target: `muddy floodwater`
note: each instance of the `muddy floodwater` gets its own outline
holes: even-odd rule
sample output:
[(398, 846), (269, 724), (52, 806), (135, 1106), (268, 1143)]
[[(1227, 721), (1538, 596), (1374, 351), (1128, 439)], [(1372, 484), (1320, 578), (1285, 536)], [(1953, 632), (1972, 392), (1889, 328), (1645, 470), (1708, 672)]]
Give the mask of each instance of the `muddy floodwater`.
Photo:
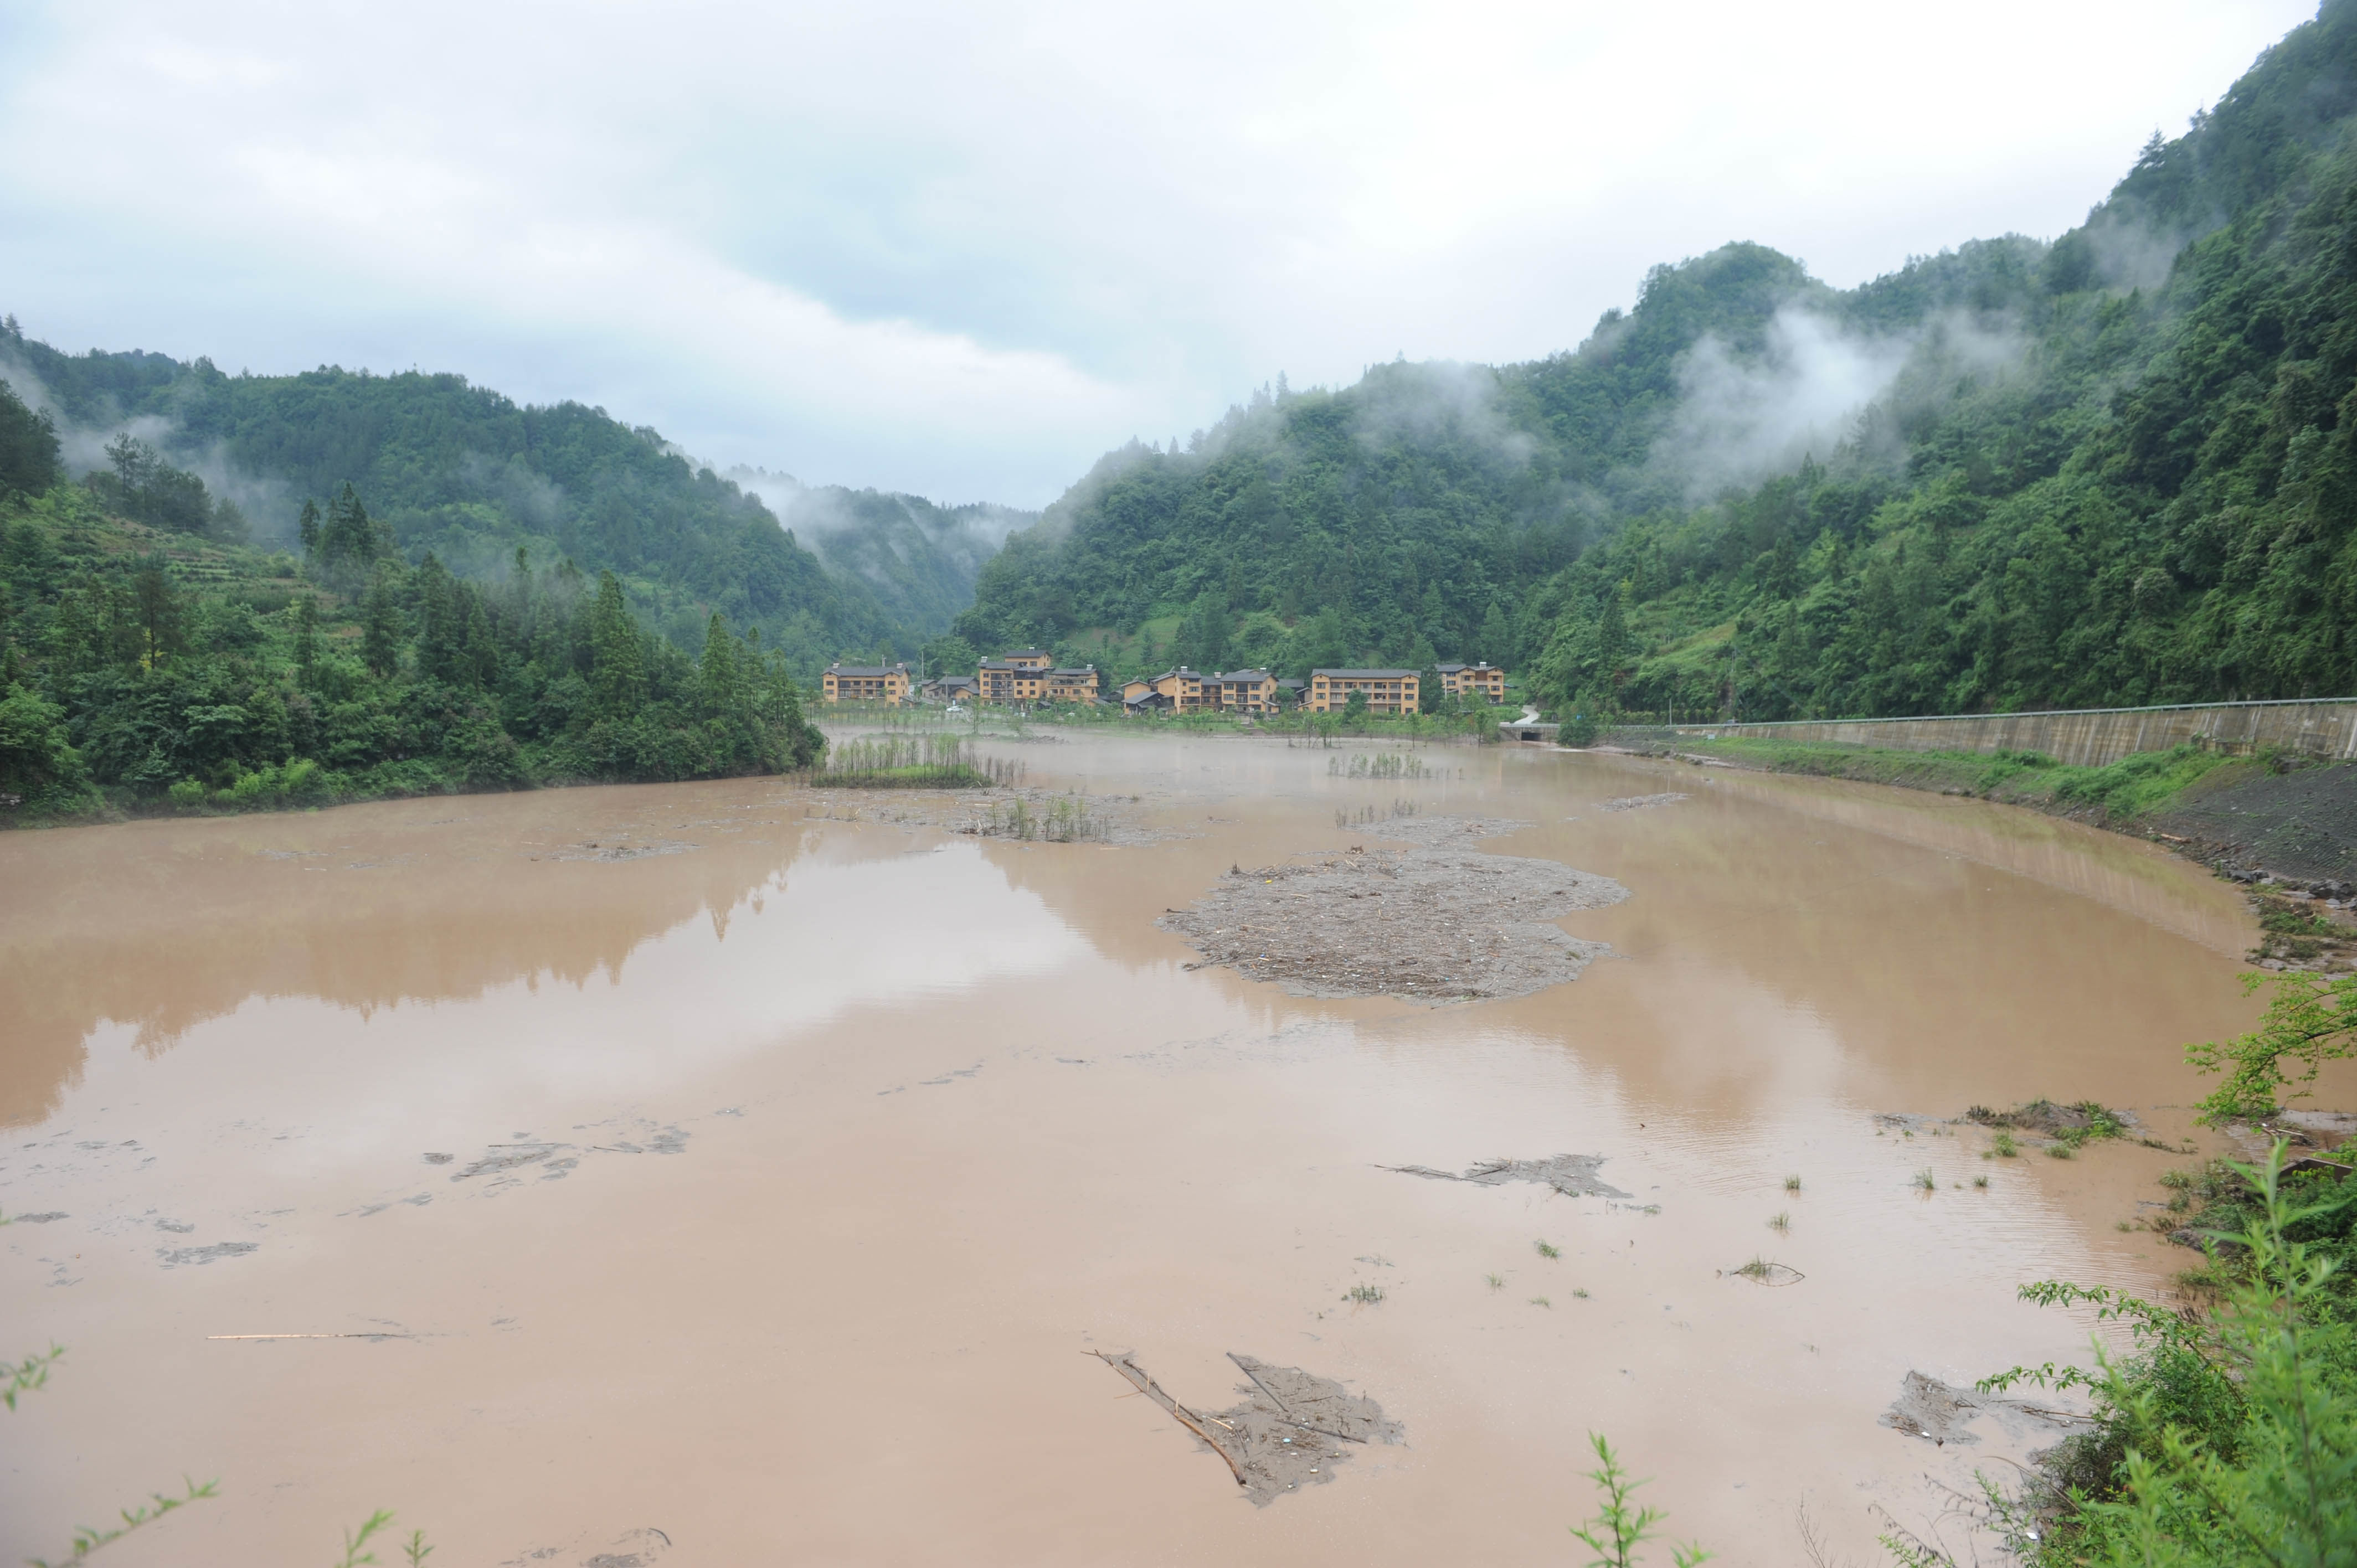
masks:
[[(113, 1565), (327, 1562), (348, 1527), (385, 1507), (439, 1547), (432, 1564), (1566, 1563), (1591, 1504), (1585, 1434), (1607, 1433), (1672, 1524), (1734, 1564), (1800, 1562), (1803, 1507), (1838, 1555), (1868, 1560), (1886, 1517), (1921, 1529), (1977, 1467), (1996, 1473), (2052, 1434), (1943, 1403), (1966, 1438), (1940, 1444), (1884, 1420), (1903, 1393), (2083, 1351), (2090, 1319), (2018, 1303), (2016, 1283), (2056, 1275), (2158, 1292), (2193, 1256), (2137, 1229), (2170, 1154), (2117, 1143), (2056, 1158), (1983, 1159), (1988, 1134), (1937, 1120), (2043, 1096), (2126, 1106), (2160, 1142), (2190, 1133), (2181, 1044), (2248, 1026), (2235, 975), (2255, 932), (2236, 891), (2147, 845), (1971, 800), (1527, 748), (1426, 748), (1406, 778), (1350, 778), (1378, 747), (1307, 750), (1266, 740), (1087, 738), (998, 748), (1135, 829), (1122, 843), (1023, 843), (954, 832), (924, 796), (805, 796), (775, 781), (555, 791), (0, 836), (0, 1358), (66, 1346), (47, 1386), (0, 1415), (0, 1559), (64, 1555), (75, 1528), (191, 1477), (220, 1492), (105, 1549)], [(1222, 884), (1297, 864), (1372, 896), (1422, 843), (1386, 828), (1445, 816), (1526, 824), (1448, 851), (1551, 863), (1625, 897), (1530, 905), (1586, 963), (1574, 979), (1511, 997), (1296, 994), (1277, 960), (1190, 943)], [(1308, 1463), (1241, 1476), (1116, 1364), (1124, 1355), (1175, 1404), (1243, 1446), (1347, 1417)], [(1436, 992), (1489, 973), (1471, 925)]]

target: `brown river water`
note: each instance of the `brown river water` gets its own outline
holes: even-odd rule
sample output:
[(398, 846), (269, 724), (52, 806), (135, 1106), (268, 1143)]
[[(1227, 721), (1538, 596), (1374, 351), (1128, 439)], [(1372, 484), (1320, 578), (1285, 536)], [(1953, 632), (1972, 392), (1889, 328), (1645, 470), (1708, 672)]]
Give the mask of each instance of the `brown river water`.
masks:
[[(2058, 1276), (2158, 1292), (2193, 1256), (2136, 1230), (2170, 1155), (2114, 1143), (2071, 1159), (1985, 1160), (1978, 1130), (1877, 1123), (2047, 1096), (2122, 1105), (2175, 1141), (2201, 1089), (2178, 1047), (2249, 1025), (2235, 975), (2255, 932), (2233, 889), (2142, 843), (1974, 800), (1526, 748), (1426, 748), (1421, 779), (1334, 778), (1332, 752), (1262, 740), (1094, 738), (999, 749), (1169, 835), (1146, 845), (1013, 843), (888, 819), (920, 802), (869, 794), (841, 822), (775, 780), (555, 791), (0, 836), (0, 1357), (66, 1345), (48, 1384), (0, 1416), (0, 1559), (64, 1555), (73, 1529), (193, 1477), (221, 1492), (106, 1549), (114, 1564), (322, 1563), (373, 1509), (428, 1532), (436, 1568), (499, 1564), (1569, 1563), (1592, 1501), (1587, 1434), (1608, 1434), (1670, 1524), (1734, 1564), (1803, 1563), (1803, 1506), (1842, 1557), (1871, 1562), (1884, 1515), (1926, 1529), (1976, 1467), (2002, 1477), (2029, 1445), (1985, 1420), (1977, 1444), (1940, 1446), (1877, 1424), (1910, 1369), (1954, 1382), (2085, 1350), (2090, 1319), (2018, 1303), (2017, 1283)], [(1155, 922), (1242, 866), (1385, 840), (1335, 817), (1399, 805), (1535, 824), (1479, 846), (1615, 878), (1631, 897), (1558, 923), (1612, 950), (1572, 983), (1499, 1003), (1302, 999), (1215, 967)], [(1234, 1402), (1234, 1353), (1341, 1381), (1405, 1434), (1256, 1509), (1212, 1453), (1089, 1350), (1124, 1351), (1197, 1412)], [(1423, 1179), (1378, 1168), (1590, 1154), (1630, 1201)], [(1805, 1277), (1768, 1288), (1730, 1272), (1762, 1254)], [(1686, 800), (1610, 812), (1603, 801), (1669, 791)]]

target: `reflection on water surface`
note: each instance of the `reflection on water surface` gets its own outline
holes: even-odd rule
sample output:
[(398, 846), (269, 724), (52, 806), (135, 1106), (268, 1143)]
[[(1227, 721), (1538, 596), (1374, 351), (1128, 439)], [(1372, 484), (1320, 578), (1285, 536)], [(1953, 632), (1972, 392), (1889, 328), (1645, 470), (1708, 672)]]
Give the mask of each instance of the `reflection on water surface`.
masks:
[[(1910, 1369), (1954, 1380), (2076, 1350), (2087, 1325), (2016, 1304), (2014, 1283), (2049, 1273), (2152, 1286), (2173, 1263), (2157, 1240), (2117, 1232), (2168, 1157), (2115, 1146), (2070, 1161), (1982, 1161), (1977, 1135), (1874, 1117), (2083, 1095), (2130, 1107), (2171, 1139), (2194, 1092), (2176, 1047), (2248, 1018), (2232, 974), (2250, 931), (2233, 890), (2145, 846), (1978, 803), (1528, 750), (1436, 750), (1421, 780), (1333, 778), (1325, 754), (1260, 742), (1091, 740), (1023, 748), (1033, 779), (1082, 787), (1178, 835), (1144, 849), (979, 842), (889, 822), (815, 822), (773, 781), (558, 792), (0, 838), (2, 1210), (62, 1216), (0, 1233), (0, 1295), (20, 1337), (74, 1346), (53, 1385), (15, 1419), (43, 1436), (0, 1485), (0, 1551), (54, 1553), (69, 1529), (187, 1469), (223, 1475), (224, 1500), (113, 1549), (127, 1562), (281, 1560), (390, 1505), (465, 1560), (580, 1562), (659, 1527), (673, 1562), (1109, 1562), (1229, 1553), (1356, 1563), (1558, 1557), (1585, 1431), (1609, 1431), (1676, 1519), (1733, 1562), (1788, 1562), (1803, 1498), (1855, 1555), (1872, 1546), (1867, 1501), (1921, 1510), (1926, 1469), (1957, 1479), (2005, 1448), (1933, 1452), (1875, 1423)], [(1531, 822), (1482, 846), (1612, 876), (1631, 898), (1561, 922), (1615, 950), (1574, 984), (1479, 1007), (1298, 1000), (1213, 968), (1153, 922), (1236, 865), (1383, 839), (1334, 819), (1406, 807)], [(1235, 1353), (1343, 1380), (1405, 1422), (1412, 1442), (1260, 1512), (1236, 1503), (1220, 1463), (1079, 1350), (1133, 1349), (1178, 1396), (1226, 1405)], [(1415, 1180), (1377, 1167), (1592, 1155), (1617, 1198)], [(389, 1324), (414, 1338), (251, 1343), (206, 1336)], [(1767, 1290), (1726, 1272), (1762, 1253), (1807, 1277)], [(1609, 812), (1605, 800), (1675, 791), (1685, 800)]]

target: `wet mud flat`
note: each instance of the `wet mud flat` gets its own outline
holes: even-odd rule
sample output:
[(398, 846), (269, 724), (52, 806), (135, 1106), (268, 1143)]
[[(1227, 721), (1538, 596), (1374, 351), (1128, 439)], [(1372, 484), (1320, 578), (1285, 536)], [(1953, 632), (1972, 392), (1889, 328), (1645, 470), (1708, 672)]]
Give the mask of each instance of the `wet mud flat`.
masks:
[(1350, 848), (1251, 869), (1237, 865), (1189, 909), (1168, 911), (1156, 923), (1183, 937), (1203, 955), (1202, 965), (1224, 965), (1301, 997), (1332, 998), (1384, 995), (1437, 1003), (1517, 997), (1576, 979), (1609, 945), (1574, 938), (1551, 922), (1566, 914), (1609, 907), (1630, 896), (1620, 883), (1552, 861), (1485, 853), (1474, 847), (1479, 840), (1516, 831), (1529, 824), (1503, 819), (1428, 816), (1382, 824), (1369, 832), (1412, 843), (1407, 850)]

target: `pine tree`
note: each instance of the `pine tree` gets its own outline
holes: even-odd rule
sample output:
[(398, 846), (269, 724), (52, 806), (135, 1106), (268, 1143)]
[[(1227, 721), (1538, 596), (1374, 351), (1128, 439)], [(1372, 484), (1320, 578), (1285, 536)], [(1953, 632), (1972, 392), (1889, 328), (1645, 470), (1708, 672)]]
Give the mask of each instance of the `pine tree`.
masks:
[(460, 585), (466, 604), (463, 670), (473, 684), (488, 688), (499, 683), (500, 667), (499, 651), (480, 592), (468, 585)]
[(742, 698), (733, 641), (724, 618), (716, 611), (710, 617), (699, 672), (699, 704), (702, 716), (708, 720), (733, 718), (742, 711)]
[(134, 579), (133, 596), (136, 622), (142, 639), (141, 658), (151, 668), (167, 654), (182, 650), (185, 645), (183, 605), (165, 574), (161, 557), (152, 557), (143, 564)]
[(463, 627), (455, 600), (456, 584), (435, 553), (429, 550), (419, 564), (416, 582), (419, 613), (417, 660), (419, 673), (428, 679), (454, 682), (463, 680)]
[(321, 542), (321, 514), (315, 499), (306, 499), (298, 521), (298, 537), (307, 563), (315, 559), (318, 553)]
[(1492, 599), (1482, 620), (1479, 634), (1479, 645), (1469, 658), (1504, 666), (1512, 662), (1513, 651), (1511, 627), (1499, 602)]
[(310, 682), (317, 660), (317, 609), (316, 599), (307, 593), (301, 598), (296, 607), (294, 651), (300, 682), (307, 687)]
[(781, 658), (768, 663), (765, 672), (770, 691), (769, 708), (777, 736), (785, 749), (778, 764), (790, 770), (815, 767), (828, 744), (817, 726), (808, 721), (802, 707), (800, 691)]
[(380, 563), (377, 566), (362, 601), (362, 659), (368, 669), (379, 677), (389, 676), (398, 668), (403, 618), (390, 563)]
[(597, 712), (600, 717), (620, 719), (631, 714), (643, 693), (645, 664), (639, 633), (629, 614), (619, 580), (610, 570), (601, 572), (589, 616), (590, 680)]
[(1605, 596), (1597, 639), (1598, 675), (1608, 693), (1617, 688), (1619, 669), (1629, 644), (1626, 622), (1626, 607), (1630, 590), (1630, 584), (1625, 579)]
[(389, 552), (378, 526), (367, 512), (350, 482), (347, 482), (329, 508), (321, 534), (320, 556), (326, 568), (357, 578)]
[(30, 493), (47, 489), (59, 478), (59, 444), (48, 413), (31, 409), (5, 382), (0, 382), (0, 490), (17, 489)]

